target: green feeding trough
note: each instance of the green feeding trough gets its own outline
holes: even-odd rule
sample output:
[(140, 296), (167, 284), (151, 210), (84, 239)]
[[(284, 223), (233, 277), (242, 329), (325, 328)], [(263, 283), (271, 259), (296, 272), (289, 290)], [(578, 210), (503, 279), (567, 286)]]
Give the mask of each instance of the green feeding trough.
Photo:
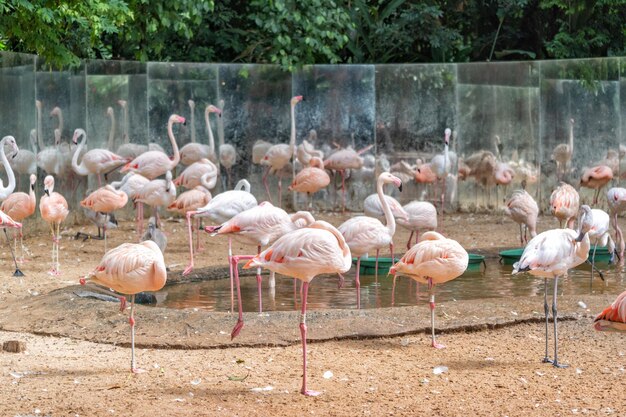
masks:
[(500, 262), (505, 265), (512, 265), (516, 262), (520, 260), (524, 250), (524, 248), (517, 248), (515, 249), (511, 249), (502, 251), (498, 254), (501, 256)]
[[(608, 263), (610, 262), (611, 254), (608, 248), (609, 247), (597, 247), (596, 251), (595, 252), (595, 263)], [(591, 247), (588, 255), (588, 259), (591, 263), (593, 257), (594, 249), (592, 245)]]
[[(365, 275), (376, 275), (376, 258), (362, 258), (360, 265), (360, 274)], [(386, 274), (394, 263), (390, 257), (378, 257), (378, 274)], [(353, 265), (357, 265), (357, 258), (352, 258)], [(397, 262), (400, 258), (396, 258), (395, 261)]]
[(484, 264), (486, 269), (485, 257), (483, 255), (468, 253), (469, 257), (468, 266), (466, 271), (476, 271), (480, 270), (481, 264)]

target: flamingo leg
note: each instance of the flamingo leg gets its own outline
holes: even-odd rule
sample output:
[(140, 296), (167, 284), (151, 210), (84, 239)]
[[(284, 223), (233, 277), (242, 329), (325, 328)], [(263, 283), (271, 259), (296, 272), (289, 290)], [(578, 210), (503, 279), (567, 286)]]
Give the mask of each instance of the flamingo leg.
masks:
[(134, 316), (135, 300), (135, 293), (131, 297), (131, 307), (129, 321), (131, 333), (131, 373), (142, 373), (146, 371), (136, 367), (135, 354), (135, 322)]
[(445, 348), (445, 345), (437, 343), (435, 340), (435, 319), (434, 315), (435, 305), (435, 297), (434, 292), (432, 278), (428, 277), (428, 284), (430, 296), (430, 304), (429, 302), (431, 313), (431, 327), (432, 347), (439, 349)]
[(356, 272), (355, 282), (357, 299), (357, 309), (360, 309), (360, 269), (361, 257), (360, 255), (357, 259)]
[(308, 390), (307, 387), (307, 353), (306, 344), (307, 334), (306, 315), (307, 299), (309, 284), (307, 281), (302, 283), (303, 288), (302, 303), (300, 321), (300, 328), (303, 352), (303, 375), (301, 393), (306, 396), (318, 396), (320, 392)]
[(14, 261), (16, 270), (15, 271), (13, 275), (14, 276), (24, 276), (24, 275), (18, 266), (14, 251), (7, 233), (6, 228), (3, 228), (7, 243), (10, 249), (12, 257)]
[(281, 170), (278, 175), (279, 179), (278, 180), (278, 192), (279, 190), (278, 197), (278, 207), (282, 207), (282, 170)]
[(346, 196), (345, 187), (345, 173), (343, 169), (339, 171), (341, 176), (342, 182), (342, 213), (345, 213)]
[(553, 301), (552, 308), (554, 331), (554, 357), (553, 366), (560, 368), (566, 368), (568, 365), (558, 363), (558, 344), (557, 321), (557, 295), (558, 277), (555, 278), (554, 286)]
[(60, 233), (60, 223), (59, 221), (56, 225), (56, 261), (57, 275), (60, 275), (60, 266), (59, 255), (60, 247), (59, 249)]
[[(262, 313), (262, 272), (260, 267), (257, 267), (257, 275), (256, 275), (258, 291), (258, 297), (259, 313)], [(261, 247), (262, 246), (258, 245), (258, 250), (257, 254), (261, 254)]]
[(263, 182), (268, 198), (271, 204), (272, 201), (269, 189), (268, 181), (267, 179), (270, 169), (270, 167), (268, 167), (264, 175), (263, 176)]
[(100, 173), (97, 174), (98, 182), (99, 187), (103, 186), (102, 185), (101, 177)]
[(446, 184), (446, 180), (445, 176), (442, 180), (442, 185), (441, 204), (441, 232), (443, 235), (443, 220), (445, 204)]
[(233, 272), (232, 255), (233, 257), (232, 248), (232, 238), (229, 234), (228, 241), (228, 260), (229, 268), (230, 282), (231, 304), (231, 313), (233, 313), (234, 309), (234, 291)]
[(141, 203), (138, 203), (138, 235), (141, 236), (143, 235), (143, 231), (144, 209), (143, 203), (139, 202)]
[(411, 244), (414, 233), (413, 229), (412, 231), (411, 229), (411, 233), (408, 240), (407, 244), (406, 246), (408, 251), (411, 247)]
[(547, 278), (544, 278), (544, 302), (545, 324), (545, 355), (541, 362), (546, 363), (554, 363), (549, 357), (548, 350), (548, 337), (549, 315), (549, 308), (547, 300), (548, 282)]
[(595, 267), (595, 256), (598, 243), (598, 239), (597, 238), (594, 247), (594, 249), (592, 253), (592, 267), (591, 272), (590, 287), (590, 291), (592, 290), (593, 280), (593, 275)]
[(394, 246), (393, 242), (389, 244), (390, 250), (391, 260), (392, 264), (395, 263), (394, 252)]
[(419, 230), (416, 229), (415, 232), (415, 243), (416, 245), (419, 241)]
[[(190, 260), (188, 265), (183, 272), (183, 276), (187, 275), (193, 270), (194, 266), (193, 242), (193, 236), (191, 228), (191, 217), (197, 212), (193, 211), (188, 211), (186, 215), (188, 230)], [(232, 285), (231, 288), (232, 290)]]
[(235, 282), (237, 290), (238, 304), (238, 320), (236, 324), (231, 333), (231, 340), (235, 338), (240, 332), (244, 325), (243, 318), (242, 305), (242, 301), (238, 268), (238, 262), (241, 260), (253, 259), (253, 256), (243, 255), (238, 256), (232, 256), (231, 260), (233, 269)]
[(376, 253), (375, 270), (375, 282), (377, 286), (378, 284), (378, 271), (379, 253), (379, 249), (376, 249)]

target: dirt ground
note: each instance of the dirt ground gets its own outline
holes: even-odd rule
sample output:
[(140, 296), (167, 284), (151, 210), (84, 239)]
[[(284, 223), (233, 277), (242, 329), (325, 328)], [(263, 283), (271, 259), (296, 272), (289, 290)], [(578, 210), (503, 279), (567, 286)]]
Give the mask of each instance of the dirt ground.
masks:
[[(178, 311), (140, 306), (137, 313), (137, 361), (147, 372), (132, 376), (128, 371), (129, 359), (127, 313), (120, 313), (114, 304), (74, 297), (79, 277), (94, 267), (104, 252), (103, 242), (71, 239), (82, 228), (66, 226), (61, 243), (61, 277), (48, 276), (51, 242), (46, 232), (35, 232), (24, 241), (32, 253), (31, 261), (22, 265), (25, 278), (14, 278), (7, 246), (2, 247), (0, 263), (4, 272), (0, 280), (0, 342), (17, 339), (27, 343), (26, 353), (0, 352), (0, 416), (79, 416), (314, 415), (509, 415), (626, 415), (625, 373), (626, 347), (623, 334), (595, 332), (591, 325), (594, 315), (618, 294), (590, 295), (584, 298), (588, 308), (581, 308), (574, 297), (559, 298), (559, 357), (571, 367), (561, 370), (540, 362), (545, 344), (541, 297), (438, 304), (437, 321), (439, 340), (448, 347), (440, 351), (429, 348), (427, 306), (363, 311), (311, 312), (309, 319), (309, 386), (323, 392), (319, 398), (306, 398), (298, 394), (301, 377), (301, 353), (296, 312), (246, 313), (246, 326), (232, 343), (228, 337), (236, 317), (227, 312)], [(493, 256), (501, 249), (518, 245), (517, 226), (501, 215), (447, 214), (443, 231), (470, 250)], [(179, 279), (188, 259), (184, 224), (174, 220), (164, 225), (170, 239), (165, 256), (171, 282)], [(226, 241), (204, 237), (206, 249), (196, 258), (197, 276), (225, 263)], [(136, 239), (131, 222), (124, 222), (110, 234), (109, 247)], [(541, 217), (539, 231), (557, 226), (554, 219)], [(395, 243), (399, 249), (405, 245), (408, 233), (400, 228)], [(317, 216), (338, 225), (346, 216), (332, 215)], [(252, 252), (254, 248), (236, 245), (235, 252)], [(448, 371), (435, 375), (435, 367), (446, 366)]]

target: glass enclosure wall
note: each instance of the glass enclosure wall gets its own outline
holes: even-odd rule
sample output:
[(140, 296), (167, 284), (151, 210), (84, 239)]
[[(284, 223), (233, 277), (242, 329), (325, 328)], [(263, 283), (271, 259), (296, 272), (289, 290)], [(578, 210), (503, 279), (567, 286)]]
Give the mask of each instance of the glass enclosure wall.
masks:
[[(288, 209), (346, 210), (363, 211), (363, 200), (375, 190), (375, 179), (381, 171), (390, 171), (404, 180), (404, 191), (385, 189), (403, 204), (413, 200), (429, 200), (439, 207), (443, 196), (447, 210), (497, 210), (514, 189), (525, 188), (547, 209), (550, 193), (562, 180), (580, 188), (582, 178), (591, 166), (604, 165), (610, 167), (616, 185), (626, 174), (623, 164), (626, 102), (626, 58), (498, 63), (308, 66), (293, 74), (269, 65), (162, 63), (87, 61), (73, 70), (56, 70), (36, 56), (1, 52), (0, 80), (2, 136), (13, 135), (31, 164), (22, 163), (8, 154), (7, 164), (16, 174), (17, 190), (27, 191), (29, 173), (36, 172), (39, 185), (46, 173), (54, 174), (59, 189), (71, 196), (70, 203), (75, 207), (85, 192), (98, 186), (97, 175), (81, 176), (72, 169), (72, 157), (76, 154), (78, 164), (86, 149), (105, 148), (127, 157), (129, 149), (161, 149), (173, 159), (177, 145), (182, 162), (171, 172), (176, 179), (194, 157), (210, 159), (217, 175), (210, 185), (213, 194), (232, 188), (242, 178), (248, 179), (258, 200), (270, 199)], [(318, 160), (327, 168), (331, 184), (313, 195), (288, 191), (295, 174)], [(296, 163), (277, 163), (264, 157), (272, 145), (284, 144), (273, 151), (289, 155), (292, 124), (295, 128)], [(171, 139), (167, 127), (170, 114), (179, 114), (187, 123), (173, 125)], [(583, 180), (582, 201), (591, 202), (594, 191)], [(117, 181), (123, 176), (115, 169), (100, 181)], [(304, 100), (295, 104), (292, 122), (290, 98), (302, 95)], [(446, 129), (450, 129), (447, 160), (444, 156)]]

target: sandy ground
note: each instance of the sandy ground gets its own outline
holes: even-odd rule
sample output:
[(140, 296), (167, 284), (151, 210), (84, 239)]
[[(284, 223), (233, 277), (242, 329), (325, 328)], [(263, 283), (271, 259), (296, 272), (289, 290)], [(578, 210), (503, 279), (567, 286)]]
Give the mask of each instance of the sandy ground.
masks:
[[(306, 398), (298, 394), (301, 374), (301, 357), (296, 313), (246, 314), (246, 327), (233, 343), (227, 337), (235, 318), (227, 312), (209, 313), (196, 317), (191, 310), (175, 311), (143, 307), (138, 308), (137, 360), (147, 373), (132, 375), (127, 371), (129, 359), (127, 318), (113, 304), (71, 298), (79, 277), (91, 270), (103, 254), (103, 242), (72, 240), (79, 227), (66, 227), (61, 244), (62, 277), (49, 277), (50, 239), (46, 232), (35, 233), (25, 241), (32, 253), (32, 260), (21, 267), (27, 277), (14, 279), (6, 245), (2, 250), (3, 276), (0, 280), (0, 341), (25, 340), (28, 352), (17, 354), (0, 352), (0, 415), (100, 416), (117, 415), (149, 416), (182, 415), (462, 415), (626, 415), (626, 395), (623, 390), (626, 347), (623, 335), (596, 333), (591, 326), (594, 314), (618, 294), (592, 295), (587, 298), (588, 309), (581, 309), (574, 299), (565, 297), (560, 303), (559, 357), (571, 367), (559, 370), (540, 362), (544, 347), (544, 326), (541, 321), (542, 299), (508, 299), (490, 303), (466, 302), (441, 306), (437, 319), (441, 342), (449, 346), (441, 351), (430, 348), (424, 331), (428, 326), (426, 306), (373, 312), (312, 312), (309, 321), (309, 365), (310, 387), (324, 393), (318, 398)], [(443, 230), (470, 250), (491, 254), (518, 243), (517, 227), (503, 216), (493, 215), (447, 214)], [(188, 259), (183, 224), (171, 220), (165, 225), (170, 240), (166, 254), (171, 280), (177, 280)], [(223, 241), (204, 238), (206, 248), (195, 261), (199, 270), (224, 263), (226, 248)], [(110, 247), (135, 239), (132, 224), (123, 221), (118, 230), (111, 232)], [(539, 231), (556, 226), (552, 218), (540, 218)], [(400, 228), (396, 243), (402, 248), (409, 234)], [(345, 217), (327, 214), (323, 218), (338, 225)], [(439, 365), (449, 369), (438, 376), (432, 372)], [(253, 248), (235, 246), (235, 251), (251, 252)], [(396, 331), (385, 321), (402, 323)], [(337, 335), (351, 333), (350, 338), (337, 340)]]

